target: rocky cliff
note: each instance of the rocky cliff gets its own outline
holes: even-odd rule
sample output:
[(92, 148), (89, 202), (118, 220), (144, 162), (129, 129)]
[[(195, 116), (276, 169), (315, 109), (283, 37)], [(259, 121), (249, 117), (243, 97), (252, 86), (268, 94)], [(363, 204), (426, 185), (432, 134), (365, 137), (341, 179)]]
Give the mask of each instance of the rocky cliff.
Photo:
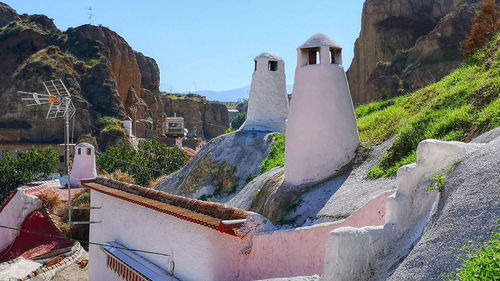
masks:
[[(90, 134), (101, 134), (104, 124), (101, 117), (110, 117), (121, 119), (127, 116), (146, 121), (137, 123), (137, 131), (141, 132), (146, 128), (164, 132), (165, 111), (172, 112), (165, 104), (159, 90), (160, 80), (159, 68), (155, 60), (133, 50), (123, 38), (111, 30), (102, 26), (84, 25), (61, 32), (48, 17), (41, 15), (19, 15), (7, 5), (0, 2), (0, 89), (0, 96), (4, 102), (0, 103), (0, 109), (3, 113), (0, 117), (0, 142), (59, 142), (63, 141), (62, 120), (45, 120), (46, 107), (27, 107), (21, 100), (22, 96), (17, 91), (45, 93), (41, 82), (54, 79), (62, 79), (72, 95), (77, 111), (75, 122), (75, 138), (81, 135)], [(192, 113), (190, 104), (185, 107), (179, 105), (175, 110), (179, 113), (200, 115), (199, 131), (208, 139), (222, 134), (228, 126), (227, 109), (205, 101)]]
[(464, 39), (466, 34), (470, 29), (475, 10), (480, 0), (366, 0), (363, 8), (361, 32), (355, 44), (355, 54), (350, 68), (347, 75), (354, 104), (363, 104), (376, 100), (384, 99), (416, 90), (432, 82), (437, 81), (461, 64), (463, 58), (460, 53), (460, 44)]

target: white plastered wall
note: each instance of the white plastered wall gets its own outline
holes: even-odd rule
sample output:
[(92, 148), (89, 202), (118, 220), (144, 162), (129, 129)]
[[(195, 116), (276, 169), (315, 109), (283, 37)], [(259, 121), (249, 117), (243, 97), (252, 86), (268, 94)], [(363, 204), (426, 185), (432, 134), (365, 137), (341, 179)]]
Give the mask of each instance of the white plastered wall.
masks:
[[(71, 185), (76, 186), (81, 186), (80, 180), (85, 179), (92, 179), (97, 177), (96, 165), (95, 158), (95, 147), (88, 143), (79, 143), (75, 148), (74, 164), (71, 173)], [(90, 154), (87, 153), (87, 149), (90, 149)]]
[[(289, 108), (288, 95), (286, 89), (286, 79), (284, 69), (284, 61), (280, 58), (272, 54), (264, 53), (255, 58), (257, 66), (252, 76), (252, 80), (250, 89), (247, 114), (247, 118), (241, 129), (244, 130), (271, 131), (284, 132), (286, 128), (286, 120)], [(277, 71), (271, 71), (268, 69), (269, 61), (277, 61)]]
[(290, 109), (288, 116), (286, 134), (285, 167), (285, 181), (294, 184), (299, 184), (304, 182), (321, 180), (333, 174), (354, 157), (359, 141), (358, 130), (349, 88), (343, 66), (339, 64), (331, 64), (329, 59), (330, 53), (330, 46), (320, 46), (321, 64), (303, 65), (308, 56), (299, 48), (298, 53), (298, 60)]
[[(18, 189), (16, 193), (0, 213), (0, 225), (8, 226), (15, 228), (21, 228), (21, 226), (27, 216), (34, 211), (42, 207), (42, 201), (35, 196), (27, 195), (25, 193), (26, 190)], [(10, 245), (11, 245), (19, 234), (19, 231), (0, 228), (0, 252), (6, 249)], [(39, 186), (36, 186), (32, 188), (39, 188)]]
[[(91, 211), (91, 221), (102, 221), (90, 226), (90, 241), (100, 243), (112, 241), (118, 242), (129, 248), (158, 252), (170, 255), (169, 257), (151, 254), (137, 253), (168, 272), (170, 262), (174, 263), (174, 277), (184, 281), (195, 280), (238, 280), (238, 267), (242, 259), (246, 257), (242, 252), (249, 241), (190, 222), (132, 203), (92, 190), (91, 195), (91, 205), (103, 208)], [(106, 267), (106, 256), (104, 252), (99, 246), (91, 245), (89, 251), (89, 280), (93, 281), (104, 280), (121, 280), (118, 275)]]
[(428, 219), (433, 205), (438, 197), (438, 192), (426, 192), (430, 182), (429, 179), (438, 173), (441, 173), (456, 162), (461, 160), (468, 152), (477, 148), (480, 144), (467, 144), (459, 142), (447, 142), (436, 140), (425, 140), (418, 145), (417, 151), (418, 163), (404, 166), (398, 170), (397, 179), (397, 192), (387, 199), (385, 226), (381, 226), (357, 228), (350, 227), (337, 229), (331, 232), (327, 240), (326, 259), (322, 280), (368, 280), (382, 258), (395, 249), (402, 239), (418, 239), (422, 227)]

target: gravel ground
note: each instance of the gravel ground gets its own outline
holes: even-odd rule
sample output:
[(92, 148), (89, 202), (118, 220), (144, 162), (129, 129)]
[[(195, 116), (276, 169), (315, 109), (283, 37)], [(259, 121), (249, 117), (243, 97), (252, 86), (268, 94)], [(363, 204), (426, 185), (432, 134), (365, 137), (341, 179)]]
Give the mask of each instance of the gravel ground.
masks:
[(406, 258), (399, 266), (388, 280), (441, 280), (451, 272), (459, 268), (462, 263), (458, 257), (465, 257), (466, 253), (461, 249), (465, 244), (469, 245), (468, 250), (480, 247), (481, 243), (489, 240), (497, 225), (497, 221), (500, 217), (500, 136), (500, 127), (479, 137), (473, 142), (484, 143), (496, 138), (483, 147), (469, 155), (448, 174), (444, 191), (437, 208), (429, 220), (419, 241)]
[[(80, 267), (76, 262), (56, 272), (55, 276), (50, 280), (57, 281), (85, 281), (89, 280), (88, 265), (82, 269)], [(85, 259), (87, 260), (89, 259), (88, 252), (84, 251), (81, 256), (77, 261), (78, 262)]]

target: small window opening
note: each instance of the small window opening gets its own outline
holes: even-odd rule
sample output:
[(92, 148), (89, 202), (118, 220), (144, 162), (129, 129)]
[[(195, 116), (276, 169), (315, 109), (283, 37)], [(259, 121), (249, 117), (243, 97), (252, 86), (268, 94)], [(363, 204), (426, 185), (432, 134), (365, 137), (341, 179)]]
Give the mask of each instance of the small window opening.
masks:
[(78, 148), (78, 155), (81, 155), (81, 148)]
[(254, 66), (254, 72), (257, 71), (257, 62), (255, 59), (254, 62), (255, 63)]
[(277, 71), (278, 67), (278, 62), (276, 61), (269, 61), (268, 66), (268, 70), (271, 71)]
[(320, 49), (318, 48), (309, 48), (308, 50), (307, 48), (308, 56), (308, 63), (306, 64), (312, 65), (321, 63), (320, 54)]
[(333, 64), (339, 64), (340, 62), (340, 49), (332, 48), (330, 48), (330, 53), (329, 51), (330, 59), (330, 63)]
[(87, 148), (87, 155), (91, 155), (91, 148)]

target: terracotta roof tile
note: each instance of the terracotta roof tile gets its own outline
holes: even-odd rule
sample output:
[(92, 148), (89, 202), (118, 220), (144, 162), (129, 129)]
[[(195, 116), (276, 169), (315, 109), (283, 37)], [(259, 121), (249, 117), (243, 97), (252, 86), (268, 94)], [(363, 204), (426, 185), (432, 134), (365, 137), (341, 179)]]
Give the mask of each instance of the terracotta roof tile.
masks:
[(97, 179), (82, 182), (84, 186), (103, 193), (165, 213), (178, 217), (182, 219), (203, 225), (215, 229), (232, 234), (235, 233), (229, 228), (224, 226), (223, 221), (239, 220), (244, 219), (256, 213), (254, 213), (228, 206), (219, 203), (202, 201), (179, 196), (156, 190), (105, 178), (97, 178)]

